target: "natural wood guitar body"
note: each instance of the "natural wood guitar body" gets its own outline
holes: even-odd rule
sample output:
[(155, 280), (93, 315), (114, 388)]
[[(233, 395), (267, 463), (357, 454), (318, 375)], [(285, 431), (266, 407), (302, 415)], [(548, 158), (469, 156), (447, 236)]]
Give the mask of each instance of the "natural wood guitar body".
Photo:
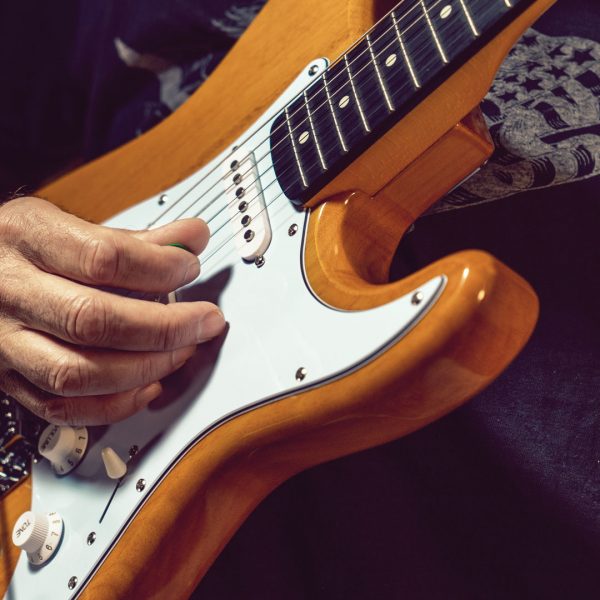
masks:
[[(443, 272), (449, 278), (445, 291), (421, 323), (395, 345), (365, 367), (340, 380), (260, 408), (231, 420), (195, 445), (153, 493), (82, 594), (83, 598), (186, 598), (249, 513), (281, 482), (309, 466), (398, 438), (442, 416), (477, 393), (505, 368), (528, 339), (537, 318), (537, 298), (527, 283), (488, 254), (469, 250), (447, 257), (396, 283), (387, 283), (389, 264), (402, 234), (424, 210), (487, 159), (493, 148), (476, 106), (488, 89), (499, 63), (523, 31), (554, 1), (538, 0), (313, 199), (305, 256), (309, 284), (328, 304), (347, 309), (367, 308), (391, 301)], [(333, 60), (393, 5), (371, 0), (304, 0), (300, 3), (271, 0), (204, 86), (176, 113), (144, 136), (46, 187), (39, 193), (61, 207), (98, 222), (191, 174), (239, 136), (279, 96), (285, 87), (311, 59), (324, 55)], [(14, 517), (29, 507), (30, 488), (27, 483), (8, 496), (2, 507), (2, 567), (0, 587), (4, 592), (18, 556), (8, 540)], [(178, 528), (177, 545), (166, 543), (170, 532)]]

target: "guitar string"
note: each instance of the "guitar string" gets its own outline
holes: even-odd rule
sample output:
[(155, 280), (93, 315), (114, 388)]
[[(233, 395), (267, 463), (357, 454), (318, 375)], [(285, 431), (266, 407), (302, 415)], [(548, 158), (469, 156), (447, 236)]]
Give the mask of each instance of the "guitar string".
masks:
[[(235, 185), (230, 184), (224, 191), (220, 191), (193, 216), (198, 217), (200, 216), (218, 200), (227, 194)], [(250, 181), (244, 182), (244, 184), (247, 188), (260, 181), (273, 166), (260, 173), (258, 173), (256, 178)], [(398, 42), (395, 37), (393, 40), (381, 49), (378, 53), (374, 55), (376, 59), (389, 50), (393, 46), (395, 46)], [(289, 160), (284, 163), (284, 168), (281, 172), (280, 175), (287, 173), (291, 170), (297, 168), (297, 164), (293, 161)], [(290, 136), (286, 136), (274, 145), (272, 149), (260, 157), (255, 159), (255, 161), (258, 165), (264, 158), (271, 154), (273, 149), (286, 140)], [(210, 223), (232, 204), (235, 200), (229, 201), (216, 213), (209, 218), (207, 222)], [(176, 220), (184, 216), (203, 196), (197, 198), (181, 212), (177, 215)], [(223, 182), (225, 178), (230, 176), (235, 173), (231, 170), (227, 175), (215, 182), (211, 188)], [(414, 61), (423, 56), (423, 52), (418, 49), (413, 54), (413, 61)], [(370, 68), (371, 64), (366, 64), (354, 74), (355, 78), (366, 69)], [(342, 123), (349, 121), (353, 115), (349, 114), (337, 119)], [(292, 131), (296, 131), (307, 123), (308, 119), (305, 119), (294, 127)], [(314, 115), (320, 109), (329, 105), (325, 102), (312, 109)], [(260, 196), (260, 192), (251, 198), (244, 197), (249, 207), (254, 199)], [(372, 93), (362, 97), (363, 101), (371, 98), (380, 92), (376, 90)], [(332, 98), (340, 94), (344, 93), (344, 89), (338, 89), (329, 96)], [(254, 165), (247, 170), (239, 174), (243, 177), (249, 173), (254, 167)], [(403, 41), (407, 43), (414, 39), (415, 36), (405, 37)], [(427, 44), (422, 44), (419, 48), (428, 50), (432, 47)], [(442, 23), (443, 30), (450, 26), (451, 22)], [(329, 133), (335, 140), (335, 135), (333, 129)], [(411, 26), (413, 25), (424, 17), (420, 17), (411, 24)], [(245, 157), (244, 162), (249, 159), (251, 152)], [(438, 55), (435, 51), (431, 50), (430, 54)], [(346, 133), (352, 133), (354, 129), (349, 129)], [(164, 216), (165, 212), (161, 216), (156, 219), (153, 223)], [(266, 142), (270, 138), (265, 138), (262, 143)], [(408, 86), (403, 84), (401, 90)], [(408, 31), (410, 27), (407, 27), (404, 32)], [(437, 4), (445, 0), (438, 0)], [(237, 215), (231, 219), (236, 218), (241, 215)], [(376, 39), (382, 39), (383, 35)], [(375, 81), (372, 74), (371, 79)], [(408, 78), (406, 82), (411, 82)], [(311, 168), (312, 164), (307, 167)], [(439, 31), (443, 31), (441, 27)]]
[[(255, 159), (255, 164), (259, 163), (268, 156), (279, 146), (289, 140), (300, 129), (308, 126), (309, 118), (305, 117), (291, 129), (289, 133), (284, 136), (277, 142), (263, 155)], [(310, 107), (310, 100), (308, 104), (313, 115), (317, 114), (321, 109), (325, 109), (328, 114), (334, 111), (330, 111), (329, 102), (345, 93), (344, 86), (350, 85), (349, 79), (344, 85), (330, 93), (329, 99), (322, 102), (315, 107)], [(225, 191), (221, 191), (214, 197), (198, 212), (194, 216), (198, 217), (213, 204), (223, 196), (226, 196), (229, 190), (236, 185), (228, 185)], [(379, 58), (393, 46), (399, 43), (395, 36), (393, 40), (384, 47), (372, 58), (376, 59)], [(423, 56), (423, 49), (427, 49), (426, 44), (422, 44), (415, 49), (411, 59), (415, 61)], [(297, 163), (289, 159), (280, 174), (283, 175), (297, 168)], [(246, 186), (250, 186), (260, 181), (272, 167), (261, 173), (258, 173), (255, 179), (245, 183)], [(336, 115), (336, 117), (339, 124), (345, 124), (353, 118), (351, 114)], [(368, 63), (353, 73), (353, 79), (356, 79), (362, 72), (369, 71), (373, 64)], [(250, 159), (252, 154), (256, 150), (263, 144), (272, 138), (273, 132), (252, 150), (250, 150), (244, 161)], [(421, 16), (416, 19), (407, 27), (401, 32), (401, 36), (407, 34), (411, 28), (425, 17)], [(291, 121), (292, 117), (305, 109), (307, 105), (305, 103), (287, 118), (286, 122)], [(365, 101), (371, 99), (379, 93), (375, 89), (374, 93), (370, 93), (361, 97), (360, 100)], [(423, 32), (419, 31), (415, 35), (405, 37), (402, 42), (409, 43), (414, 40), (416, 36)], [(383, 38), (393, 29), (389, 28), (375, 40), (373, 40), (372, 45)], [(229, 171), (224, 177), (213, 185), (213, 187), (232, 175), (234, 171)], [(342, 73), (337, 73), (332, 79), (327, 81), (328, 86)], [(228, 205), (225, 205), (218, 213), (211, 218), (208, 222), (213, 219), (221, 212), (226, 209)], [(242, 174), (247, 175), (254, 168), (254, 164)], [(323, 86), (314, 94), (323, 93), (325, 88)], [(447, 0), (436, 0), (434, 6)], [(355, 129), (351, 128), (345, 134), (353, 133)], [(335, 140), (335, 130), (331, 129), (331, 133)], [(330, 71), (333, 67), (329, 67), (323, 77)], [(200, 201), (202, 197), (201, 195), (195, 202), (196, 203)], [(358, 60), (358, 56), (355, 60), (349, 63), (350, 65)], [(184, 213), (188, 211), (191, 205), (185, 209)], [(375, 81), (371, 73), (370, 79)], [(177, 218), (181, 217), (183, 213), (180, 213)], [(274, 130), (275, 132), (280, 126)]]
[[(212, 269), (212, 264), (210, 270), (206, 270), (207, 265), (211, 259), (217, 255), (226, 246), (240, 233), (245, 229), (241, 228), (225, 240), (206, 257), (202, 262), (204, 269), (203, 273), (205, 277)], [(276, 201), (283, 197), (288, 201), (287, 198), (283, 192), (281, 192), (267, 203), (255, 216), (255, 218), (270, 207)], [(431, 54), (435, 54), (433, 51)], [(230, 219), (229, 222), (234, 219)], [(222, 229), (223, 226), (219, 228)], [(223, 256), (224, 258), (227, 254)]]
[[(217, 248), (213, 250), (213, 251), (203, 262), (205, 266), (210, 260), (213, 256), (220, 252), (221, 249), (225, 246), (240, 233), (244, 230), (244, 228), (240, 229), (227, 239), (223, 242), (219, 244)], [(275, 197), (262, 209), (256, 214), (254, 219), (281, 197), (286, 195), (283, 193), (281, 193)], [(238, 214), (234, 218), (227, 221), (230, 222), (236, 218), (240, 218)], [(219, 229), (220, 230), (227, 225), (226, 221)], [(436, 52), (431, 52), (430, 55), (436, 55)]]
[[(194, 189), (204, 181), (219, 168), (226, 164), (227, 160), (231, 160), (231, 156), (225, 158), (216, 165), (198, 181), (173, 202), (170, 205), (167, 209), (153, 220), (148, 226), (153, 226), (167, 214)], [(241, 165), (248, 160), (250, 154), (268, 140), (276, 131), (284, 126), (284, 124), (280, 125), (266, 138), (257, 143), (240, 162)], [(396, 16), (396, 22), (399, 23), (406, 18), (409, 13), (421, 6), (420, 3), (416, 3), (403, 13)], [(365, 39), (365, 36), (392, 13), (388, 13), (377, 23), (363, 37), (353, 44), (343, 56), (345, 56), (353, 49)], [(404, 30), (400, 31), (401, 37), (417, 23), (425, 19), (425, 13), (413, 20)], [(289, 106), (299, 98), (308, 88), (317, 83), (320, 79), (317, 79), (308, 83), (306, 87), (290, 102), (286, 105)], [(292, 132), (282, 137), (278, 143), (282, 143), (291, 137), (293, 131), (306, 124), (307, 119), (305, 119), (297, 125)], [(217, 181), (193, 201), (198, 202), (221, 182)], [(394, 24), (383, 31), (381, 35), (373, 40), (372, 43), (376, 43), (395, 28)], [(349, 64), (350, 66), (363, 56), (368, 53), (368, 49), (360, 52)], [(262, 130), (261, 128), (243, 141), (238, 145), (243, 146)], [(445, 0), (437, 0), (426, 10), (430, 11)], [(341, 61), (341, 56), (325, 71), (325, 74)], [(327, 84), (333, 83), (337, 78), (342, 76), (343, 70), (334, 76)], [(219, 195), (211, 200), (207, 208), (223, 194), (221, 191)], [(292, 117), (305, 108), (300, 106), (295, 112), (289, 116)], [(393, 12), (398, 9), (405, 0), (402, 0), (395, 8)], [(324, 102), (315, 109), (316, 110), (327, 104)], [(175, 220), (181, 217), (181, 213), (174, 219)], [(231, 175), (230, 171), (225, 177)], [(188, 208), (183, 212), (187, 212)]]
[[(258, 191), (253, 197), (249, 198), (244, 196), (245, 201), (250, 208), (252, 202), (260, 197), (264, 191), (277, 181), (275, 179), (265, 187), (262, 192)], [(290, 159), (285, 163), (287, 167), (280, 172), (280, 177), (291, 170), (296, 170), (298, 167), (296, 162)], [(258, 181), (266, 175), (266, 173), (273, 169), (274, 167), (270, 166), (261, 173), (259, 173), (257, 178), (245, 184), (247, 187), (252, 185)], [(207, 223), (211, 223), (216, 218), (234, 202), (230, 201), (218, 211), (208, 219)], [(220, 226), (218, 229), (213, 232), (213, 235), (217, 234), (222, 228), (235, 219), (243, 217), (245, 215), (238, 213)], [(376, 56), (378, 56), (386, 52), (390, 47), (395, 45), (396, 41), (392, 41)], [(410, 87), (410, 80), (407, 79), (397, 92), (401, 92), (405, 88)], [(362, 99), (367, 99), (372, 97), (381, 93), (376, 88), (373, 92)], [(329, 138), (337, 139), (333, 128), (324, 135), (329, 135)], [(181, 217), (191, 209), (195, 203), (193, 203), (177, 216)], [(195, 217), (199, 217), (209, 206), (204, 206), (200, 211), (193, 215)], [(258, 163), (270, 154), (270, 152), (268, 152), (255, 161)], [(415, 53), (414, 57), (418, 58), (423, 56), (423, 53)], [(347, 121), (353, 118), (351, 114), (344, 118)], [(430, 57), (432, 55), (437, 56), (437, 54), (434, 50), (429, 53)], [(308, 170), (317, 163), (313, 163), (306, 166)], [(210, 204), (219, 199), (222, 194), (213, 199)], [(357, 128), (347, 130), (348, 133), (355, 132)], [(371, 79), (375, 82), (375, 77), (371, 74)], [(236, 187), (229, 185), (227, 191), (233, 187)], [(431, 60), (427, 65), (432, 65)]]
[[(194, 216), (198, 217), (221, 197), (227, 193), (231, 189), (236, 186), (229, 185), (225, 191), (220, 193), (215, 197), (197, 213)], [(288, 172), (292, 169), (298, 169), (298, 164), (290, 159), (283, 165), (289, 167), (283, 169), (280, 174), (280, 176)], [(219, 216), (223, 211), (228, 209), (236, 200), (235, 199), (226, 204), (218, 211), (210, 217), (208, 221), (209, 223)], [(273, 167), (271, 166), (261, 173), (259, 173), (257, 178), (248, 182), (244, 182), (245, 186), (250, 186), (261, 179)], [(257, 192), (254, 197), (248, 199), (245, 195), (247, 207), (251, 205), (253, 200), (261, 196), (261, 192)], [(395, 40), (384, 47), (384, 49), (375, 56), (379, 56), (384, 53), (387, 49), (396, 44)], [(331, 131), (323, 133), (325, 137), (336, 139), (333, 129), (329, 130)], [(181, 217), (193, 207), (198, 202), (194, 202), (187, 207), (178, 217)], [(437, 26), (440, 33), (447, 27), (450, 27), (452, 22), (448, 22), (447, 26), (443, 22), (441, 27)], [(259, 162), (264, 158), (270, 154), (270, 152), (266, 153), (256, 161)], [(413, 60), (423, 55), (421, 53), (415, 53), (413, 56)], [(244, 215), (239, 213), (230, 219), (230, 221)], [(315, 164), (309, 164), (306, 168), (310, 169)], [(363, 99), (372, 97), (373, 93), (369, 96), (363, 97)], [(487, 11), (488, 14), (493, 7), (489, 7)], [(430, 54), (438, 55), (435, 51), (432, 51)], [(406, 88), (407, 84), (403, 84), (402, 89)], [(227, 225), (225, 222), (219, 229)], [(365, 68), (369, 68), (370, 65), (365, 65)], [(269, 187), (273, 182), (272, 182), (266, 186)], [(319, 105), (316, 110), (320, 107), (324, 105)], [(351, 118), (349, 114), (347, 120)], [(222, 184), (223, 179), (219, 180)], [(406, 39), (410, 41), (411, 37)], [(303, 125), (301, 123), (297, 128)], [(250, 171), (247, 171), (243, 174), (246, 174)], [(353, 132), (350, 128), (349, 132)], [(322, 137), (320, 141), (324, 141)], [(373, 75), (370, 76), (373, 80)], [(215, 234), (218, 230), (214, 232)]]
[[(245, 196), (227, 204), (220, 209), (206, 221), (208, 225), (215, 220), (219, 215), (229, 208), (233, 202), (246, 201), (249, 208), (257, 200), (275, 183), (284, 175), (292, 171), (297, 170), (298, 166), (296, 162), (291, 158), (284, 163), (284, 167), (279, 174), (279, 179), (276, 178), (249, 198)], [(220, 225), (217, 229), (212, 232), (212, 235), (216, 235), (222, 229), (236, 219), (244, 217), (244, 213), (238, 213)], [(250, 186), (260, 181), (268, 172), (273, 170), (274, 166), (271, 164), (253, 180), (246, 184), (246, 190)], [(367, 100), (380, 95), (382, 93), (376, 89), (372, 89), (370, 93), (364, 96), (362, 100)], [(404, 89), (411, 88), (410, 80), (407, 78), (397, 90), (400, 95)], [(363, 129), (359, 125), (345, 130), (347, 135), (359, 130), (363, 133)], [(330, 129), (326, 134), (331, 139), (336, 140), (336, 134), (334, 129)], [(354, 117), (349, 114), (341, 121), (342, 123), (352, 121)], [(255, 161), (258, 164), (271, 153), (269, 151)], [(304, 166), (306, 171), (319, 164), (315, 162)], [(193, 217), (200, 217), (207, 207), (203, 207), (200, 211), (194, 214)], [(190, 210), (195, 204), (191, 204), (180, 216), (182, 216)], [(382, 50), (382, 54), (385, 50), (396, 43), (392, 42)], [(424, 53), (415, 54), (415, 58), (422, 58)], [(369, 78), (376, 83), (376, 77), (372, 74)], [(433, 51), (429, 53), (430, 56), (437, 56), (437, 52)], [(432, 65), (435, 61), (428, 61), (427, 66)], [(324, 136), (321, 136), (321, 142), (324, 146)], [(435, 63), (439, 63), (439, 58)], [(227, 189), (231, 189), (231, 185)]]
[[(149, 227), (153, 226), (194, 189), (204, 181), (219, 168), (223, 166), (232, 157), (226, 157), (216, 165), (198, 181), (173, 202), (165, 211), (149, 224)], [(345, 54), (338, 58), (328, 69), (339, 62), (343, 56), (347, 54), (360, 44), (364, 40), (366, 35), (372, 31), (376, 26), (392, 13), (389, 13), (373, 25), (366, 34), (349, 47)], [(302, 96), (303, 92), (320, 79), (316, 79), (307, 83), (307, 84), (286, 106), (290, 105)], [(240, 147), (246, 145), (252, 138), (260, 133), (262, 127), (237, 145)], [(416, 0), (416, 3), (403, 13), (400, 20), (405, 18), (409, 13), (419, 7), (418, 0)], [(257, 143), (253, 149), (248, 151), (252, 152), (270, 138), (270, 136)], [(195, 200), (198, 201), (217, 184), (214, 184)], [(395, 12), (404, 2), (411, 0), (401, 0), (391, 12)], [(360, 58), (367, 51), (362, 51), (353, 60), (350, 64)], [(293, 116), (299, 112), (302, 108), (298, 108), (291, 116)], [(334, 81), (336, 77), (342, 76), (340, 72), (330, 82)], [(384, 35), (391, 29), (389, 28), (381, 35)], [(277, 127), (280, 129), (284, 127), (283, 124)], [(247, 158), (246, 156), (242, 162), (246, 162)], [(436, 4), (441, 0), (437, 0)], [(180, 217), (176, 217), (175, 220)]]

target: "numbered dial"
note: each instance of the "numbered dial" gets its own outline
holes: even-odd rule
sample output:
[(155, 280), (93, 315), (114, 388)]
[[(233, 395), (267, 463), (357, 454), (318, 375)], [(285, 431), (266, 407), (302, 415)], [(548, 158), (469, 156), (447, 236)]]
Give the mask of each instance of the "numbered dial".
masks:
[(49, 460), (54, 471), (59, 475), (63, 475), (73, 470), (82, 459), (88, 444), (88, 430), (84, 427), (75, 427), (66, 426), (50, 425), (45, 428), (40, 437), (38, 444), (38, 451), (41, 455)]
[(40, 565), (49, 560), (59, 546), (63, 532), (63, 522), (61, 516), (55, 512), (44, 514), (27, 511), (20, 516), (13, 527), (12, 540), (14, 545), (26, 552), (29, 562), (35, 565)]

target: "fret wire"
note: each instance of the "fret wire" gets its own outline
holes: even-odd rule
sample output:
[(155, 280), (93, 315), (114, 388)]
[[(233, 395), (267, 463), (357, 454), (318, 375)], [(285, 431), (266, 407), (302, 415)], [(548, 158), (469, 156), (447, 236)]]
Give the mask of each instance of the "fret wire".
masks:
[(343, 136), (338, 121), (334, 106), (331, 99), (328, 83), (326, 77), (327, 72), (324, 72), (323, 79), (324, 87), (327, 99), (332, 115), (334, 123), (335, 128), (340, 142), (343, 152), (347, 152), (348, 150)]
[(413, 67), (412, 62), (408, 55), (399, 29), (397, 20), (393, 10), (391, 13), (393, 23), (404, 60), (408, 67), (409, 71), (414, 83), (415, 88), (419, 89), (421, 85), (416, 75), (415, 71)]
[(347, 55), (344, 55), (344, 60), (350, 83), (357, 105), (362, 122), (366, 132), (372, 132), (368, 124), (360, 102), (354, 83), (347, 57)]
[(314, 125), (312, 114), (310, 108), (306, 90), (304, 90), (303, 95), (304, 95), (305, 105), (308, 117), (310, 128), (312, 132), (319, 159), (321, 163), (323, 170), (326, 171), (327, 167), (324, 158), (316, 132)]
[(284, 109), (289, 136), (292, 146), (293, 152), (304, 187), (308, 187), (308, 183), (305, 176), (300, 160), (300, 159), (296, 145), (296, 143), (289, 119), (288, 105)]
[(469, 25), (475, 37), (479, 37), (480, 33), (477, 28), (474, 22), (469, 10), (465, 3), (465, 0), (459, 0), (460, 4), (465, 15), (467, 19)]
[[(235, 237), (233, 236), (226, 240), (218, 247), (207, 257), (204, 260), (204, 264), (206, 265), (208, 261), (219, 253), (223, 248), (227, 246), (229, 242)], [(261, 210), (261, 212), (265, 210), (274, 203), (280, 198), (285, 198), (285, 193), (280, 193), (277, 195), (267, 203), (266, 207)], [(199, 213), (195, 216), (197, 216), (201, 213)], [(212, 270), (212, 263), (211, 268)]]
[(423, 0), (419, 0), (421, 6), (426, 19), (428, 25), (430, 29), (436, 45), (444, 63), (448, 64), (449, 61), (445, 53), (429, 15)]
[(366, 37), (368, 48), (374, 67), (376, 74), (378, 80), (384, 96), (387, 105), (390, 112), (394, 112), (395, 108), (392, 102), (390, 97), (386, 86), (382, 78), (381, 74), (372, 46), (369, 34), (367, 34)]
[[(165, 213), (171, 210), (205, 179), (209, 175), (206, 175), (197, 182), (181, 196), (177, 198), (175, 202), (171, 203), (168, 209), (163, 214), (159, 215), (151, 225), (158, 221), (158, 219), (163, 218)], [(418, 84), (418, 80), (414, 77), (415, 73), (409, 60), (407, 60), (407, 55), (403, 46), (402, 39), (400, 36), (398, 41), (399, 41), (403, 54), (416, 87), (422, 87)], [(504, 4), (509, 8), (513, 8), (512, 0), (503, 0)], [(396, 32), (399, 33), (394, 13), (391, 11), (391, 15), (393, 19)], [(194, 204), (200, 201), (200, 199), (207, 193), (203, 192), (200, 197), (194, 200)], [(212, 205), (219, 197), (217, 194), (214, 199), (209, 202), (208, 206)], [(251, 135), (242, 141), (244, 143), (253, 137)], [(410, 8), (402, 17), (404, 17), (411, 12)], [(210, 172), (211, 173), (215, 171), (219, 166), (215, 166)], [(410, 29), (416, 21), (407, 28)], [(211, 186), (209, 190), (213, 189), (215, 186)], [(181, 218), (180, 214), (176, 219)], [(438, 0), (438, 2), (444, 0)], [(290, 129), (288, 124), (288, 130)]]

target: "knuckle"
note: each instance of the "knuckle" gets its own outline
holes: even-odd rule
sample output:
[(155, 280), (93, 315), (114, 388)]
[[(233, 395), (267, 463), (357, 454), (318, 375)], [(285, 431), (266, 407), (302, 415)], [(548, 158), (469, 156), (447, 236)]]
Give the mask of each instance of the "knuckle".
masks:
[(10, 201), (0, 207), (0, 236), (4, 239), (10, 240), (15, 239), (19, 239), (28, 228), (29, 217), (27, 211), (23, 210), (24, 199)]
[(151, 382), (156, 379), (156, 372), (155, 363), (151, 355), (147, 355), (142, 358), (138, 363), (139, 375), (142, 384)]
[(60, 425), (66, 425), (73, 424), (73, 420), (69, 406), (72, 405), (61, 398), (55, 398), (46, 400), (41, 406), (41, 413), (39, 416), (51, 424)]
[(42, 387), (47, 391), (60, 396), (69, 396), (77, 394), (84, 394), (89, 387), (90, 377), (87, 369), (82, 359), (79, 357), (71, 355), (62, 355), (48, 365), (42, 377), (43, 383)]
[(81, 255), (81, 270), (84, 276), (89, 280), (101, 285), (108, 285), (114, 282), (120, 270), (123, 254), (119, 244), (113, 237), (108, 236), (104, 238), (88, 238), (83, 244)]
[(164, 310), (162, 318), (159, 319), (156, 335), (155, 346), (157, 350), (167, 351), (181, 346), (184, 338), (184, 330), (180, 325), (167, 310)]
[(105, 344), (109, 338), (110, 332), (108, 313), (106, 304), (97, 297), (89, 296), (79, 296), (67, 303), (63, 317), (64, 321), (63, 326), (67, 337), (74, 342), (82, 344), (96, 346)]

